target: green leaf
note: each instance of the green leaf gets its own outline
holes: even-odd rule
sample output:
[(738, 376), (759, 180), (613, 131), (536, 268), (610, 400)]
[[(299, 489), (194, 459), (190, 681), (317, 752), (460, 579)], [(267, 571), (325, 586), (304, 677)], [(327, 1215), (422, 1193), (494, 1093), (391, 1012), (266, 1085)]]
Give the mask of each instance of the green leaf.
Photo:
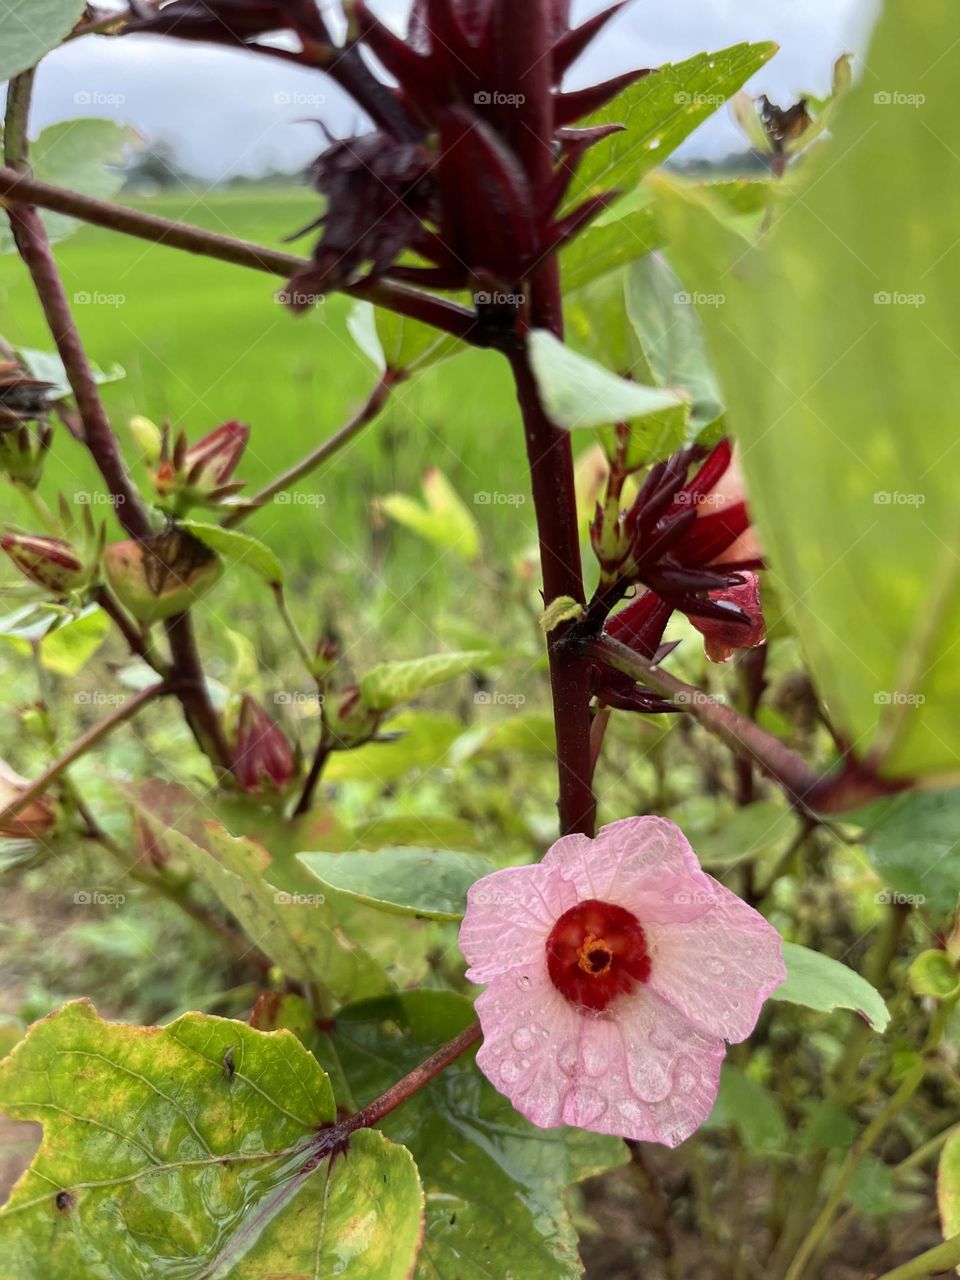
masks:
[(9, 0), (0, 9), (0, 82), (8, 80), (38, 63), (43, 56), (62, 42), (82, 16), (85, 8), (85, 0)]
[(709, 868), (728, 869), (748, 861), (755, 861), (769, 854), (782, 852), (796, 835), (798, 828), (797, 816), (783, 804), (772, 800), (762, 800), (722, 815), (719, 819), (711, 819), (710, 827), (702, 831), (694, 829), (688, 834), (701, 862)]
[(364, 353), (381, 373), (385, 371), (415, 373), (438, 363), (467, 348), (455, 338), (421, 322), (378, 308), (367, 302), (358, 302), (351, 310), (347, 322), (349, 331)]
[(717, 382), (707, 355), (704, 335), (695, 304), (723, 306), (723, 293), (700, 297), (690, 295), (661, 255), (652, 254), (636, 264), (628, 274), (627, 309), (653, 380), (657, 386), (674, 388), (687, 392), (691, 403), (690, 426), (700, 432), (721, 417), (724, 408)]
[[(627, 1150), (618, 1140), (569, 1129), (539, 1130), (528, 1123), (481, 1077), (468, 1053), (395, 1111), (381, 1124), (385, 1135), (409, 1147), (419, 1167), (426, 1192), (426, 1230), (416, 1276), (418, 1280), (465, 1276), (473, 1280), (573, 1280), (582, 1274), (575, 1233), (562, 1198), (566, 1186), (625, 1162)], [(321, 1037), (315, 1052), (336, 1083), (335, 1064), (339, 1063), (349, 1083), (353, 1102), (361, 1106), (469, 1024), (473, 1017), (471, 1002), (450, 992), (417, 991), (340, 1010), (331, 1034)]]
[(836, 1103), (828, 1099), (822, 1099), (811, 1104), (799, 1136), (799, 1150), (803, 1155), (815, 1151), (844, 1149), (853, 1144), (858, 1132), (858, 1127), (847, 1112)]
[(399, 735), (395, 740), (373, 741), (351, 751), (334, 753), (324, 772), (325, 779), (334, 782), (354, 781), (381, 784), (395, 782), (414, 769), (425, 772), (443, 763), (450, 747), (462, 731), (462, 724), (452, 716), (410, 710), (399, 714), (389, 722), (390, 735)]
[(422, 1194), (411, 1154), (372, 1130), (354, 1133), (343, 1156), (306, 1167), (317, 1128), (337, 1119), (329, 1077), (289, 1030), (267, 1034), (237, 1022), (190, 1012), (162, 1029), (106, 1023), (87, 1002), (73, 1002), (36, 1025), (0, 1067), (0, 1107), (15, 1119), (42, 1122), (44, 1141), (0, 1216), (0, 1242), (7, 1274), (65, 1280), (94, 1275), (100, 1280), (128, 1280), (132, 1277), (230, 1276), (234, 1280), (257, 1280), (269, 1276), (341, 1276), (348, 1280), (405, 1280), (415, 1262), (422, 1225)]
[(662, 238), (653, 209), (649, 207), (630, 212), (620, 219), (600, 225), (593, 224), (562, 248), (559, 257), (561, 276), (565, 291), (569, 293), (614, 270), (627, 265), (662, 245)]
[[(73, 391), (60, 357), (56, 353), (22, 347), (18, 347), (17, 352), (33, 377), (52, 384), (49, 397), (53, 401), (72, 396)], [(126, 377), (125, 369), (117, 363), (113, 363), (107, 371), (94, 364), (90, 365), (95, 384), (101, 385), (120, 380)]]
[(397, 662), (380, 664), (361, 678), (360, 687), (362, 698), (374, 710), (383, 711), (409, 701), (426, 689), (448, 681), (468, 672), (485, 670), (496, 663), (498, 655), (493, 650), (473, 650), (436, 655)]
[(536, 330), (529, 337), (531, 362), (545, 410), (555, 425), (566, 430), (607, 426), (623, 422), (630, 425), (630, 441), (627, 453), (627, 466), (632, 469), (667, 456), (684, 443), (686, 418), (689, 410), (687, 399), (679, 393), (653, 388), (619, 377), (592, 360), (576, 352), (545, 330)]
[(631, 190), (649, 170), (663, 162), (676, 147), (771, 58), (778, 48), (772, 42), (754, 44), (740, 43), (715, 53), (702, 53), (678, 64), (666, 64), (642, 78), (580, 124), (586, 128), (615, 122), (626, 127), (588, 150), (574, 178), (564, 206), (569, 208), (587, 197), (614, 188)]
[(753, 1153), (785, 1152), (789, 1148), (787, 1124), (780, 1104), (770, 1090), (755, 1081), (738, 1068), (726, 1062), (722, 1068), (717, 1101), (708, 1123), (729, 1125), (735, 1128), (746, 1150)]
[(960, 1131), (950, 1134), (942, 1150), (938, 1166), (937, 1179), (937, 1199), (942, 1231), (945, 1239), (960, 1233)]
[(111, 623), (105, 611), (97, 606), (91, 606), (75, 617), (48, 631), (40, 642), (40, 654), (42, 665), (59, 676), (69, 677), (77, 675), (97, 651), (110, 631)]
[(863, 842), (867, 859), (885, 885), (880, 898), (920, 906), (935, 916), (947, 916), (956, 909), (960, 892), (960, 790), (954, 790), (908, 793), (873, 806)]
[[(72, 191), (106, 200), (115, 196), (123, 184), (124, 178), (119, 166), (123, 165), (128, 150), (139, 143), (139, 136), (130, 128), (110, 120), (89, 118), (62, 122), (44, 129), (30, 147), (31, 166), (37, 180), (66, 188)], [(123, 292), (82, 290), (71, 293), (73, 306), (122, 307), (127, 300)], [(50, 241), (57, 242), (73, 232), (80, 225), (77, 220), (62, 214), (42, 211), (41, 215)], [(15, 252), (15, 246), (8, 225), (0, 229), (0, 253)]]
[(885, 1003), (874, 987), (854, 971), (828, 957), (798, 945), (784, 942), (783, 953), (788, 975), (786, 981), (772, 993), (771, 998), (826, 1012), (841, 1008), (854, 1010), (864, 1018), (875, 1031), (883, 1032), (889, 1023), (890, 1015)]
[(379, 994), (391, 986), (379, 964), (343, 933), (332, 895), (291, 893), (278, 888), (265, 877), (272, 860), (263, 848), (251, 840), (234, 838), (219, 823), (204, 823), (202, 844), (157, 820), (142, 798), (134, 801), (162, 843), (185, 862), (191, 872), (207, 884), (236, 919), (252, 943), (294, 979), (323, 984), (337, 999), (356, 998), (358, 993)]
[[(960, 186), (943, 183), (944, 156), (960, 153), (960, 118), (952, 106), (960, 59), (952, 13), (936, 0), (885, 6), (865, 60), (872, 72), (836, 105), (829, 143), (817, 144), (785, 191), (780, 211), (762, 248), (747, 252), (703, 204), (664, 189), (664, 207), (679, 268), (689, 290), (724, 290), (726, 306), (703, 313), (729, 407), (728, 424), (741, 443), (755, 515), (775, 578), (837, 729), (888, 776), (953, 775), (960, 750), (960, 667), (952, 650), (960, 627), (960, 519), (952, 460), (956, 439), (955, 404), (960, 393), (959, 256), (953, 250), (960, 217)], [(922, 87), (922, 103), (898, 102), (891, 96), (905, 86)], [(889, 182), (889, 156), (899, 156), (896, 183)]]
[(941, 1000), (955, 996), (960, 988), (960, 975), (955, 964), (945, 952), (936, 950), (926, 950), (916, 957), (909, 968), (908, 975), (911, 987), (918, 996), (926, 996)]
[(177, 523), (210, 549), (230, 561), (247, 566), (271, 584), (282, 584), (284, 580), (283, 566), (273, 551), (259, 540), (245, 533), (218, 525), (190, 519), (181, 519)]
[(480, 554), (480, 532), (477, 522), (443, 472), (434, 467), (426, 472), (423, 482), (424, 505), (403, 494), (390, 494), (378, 500), (377, 506), (384, 514), (442, 549), (451, 551), (469, 561), (475, 560)]
[(466, 892), (474, 882), (496, 870), (496, 864), (489, 859), (475, 854), (426, 848), (392, 847), (373, 852), (351, 852), (341, 853), (303, 852), (297, 857), (319, 881), (366, 904), (391, 913), (441, 920), (460, 920), (466, 908)]

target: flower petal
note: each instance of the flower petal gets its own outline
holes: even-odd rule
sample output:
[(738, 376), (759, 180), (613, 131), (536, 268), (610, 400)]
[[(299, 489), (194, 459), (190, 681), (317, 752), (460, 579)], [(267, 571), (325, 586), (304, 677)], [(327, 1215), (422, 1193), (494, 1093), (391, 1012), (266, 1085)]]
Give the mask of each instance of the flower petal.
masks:
[(646, 930), (648, 923), (690, 922), (711, 908), (714, 898), (711, 878), (701, 870), (695, 854), (677, 825), (661, 817), (645, 816), (624, 819), (602, 827), (594, 841), (582, 836), (566, 836), (555, 842), (540, 865), (555, 867), (576, 886), (579, 900), (592, 898), (612, 902), (633, 912)]
[(600, 1015), (574, 1009), (553, 987), (545, 971), (520, 969), (499, 979), (475, 1002), (485, 1037), (476, 1059), (482, 1071), (527, 1119), (542, 1128), (565, 1124), (603, 1133), (676, 1146), (703, 1124), (714, 1104), (725, 1046), (720, 1038), (702, 1033), (648, 987), (640, 987)]
[(766, 997), (786, 979), (780, 935), (760, 914), (710, 876), (703, 877), (711, 883), (712, 905), (697, 920), (661, 925), (644, 926), (651, 958), (650, 986), (699, 1028), (735, 1044), (745, 1039), (753, 1030)]
[(556, 919), (577, 902), (576, 888), (555, 868), (542, 864), (502, 869), (477, 881), (468, 891), (466, 912), (460, 929), (459, 946), (468, 963), (467, 977), (475, 983), (486, 983), (519, 965), (538, 965), (546, 973), (546, 941)]

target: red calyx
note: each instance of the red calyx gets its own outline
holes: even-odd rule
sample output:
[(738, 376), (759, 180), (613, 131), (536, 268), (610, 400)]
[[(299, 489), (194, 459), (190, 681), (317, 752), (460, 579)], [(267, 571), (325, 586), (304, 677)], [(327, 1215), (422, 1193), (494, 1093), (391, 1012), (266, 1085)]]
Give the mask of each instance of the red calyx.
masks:
[(546, 946), (548, 973), (554, 985), (570, 1003), (581, 1008), (598, 1012), (606, 1008), (615, 998), (632, 990), (636, 984), (646, 982), (650, 976), (651, 964), (644, 932), (636, 916), (622, 907), (596, 899), (587, 899), (559, 916), (550, 934)]

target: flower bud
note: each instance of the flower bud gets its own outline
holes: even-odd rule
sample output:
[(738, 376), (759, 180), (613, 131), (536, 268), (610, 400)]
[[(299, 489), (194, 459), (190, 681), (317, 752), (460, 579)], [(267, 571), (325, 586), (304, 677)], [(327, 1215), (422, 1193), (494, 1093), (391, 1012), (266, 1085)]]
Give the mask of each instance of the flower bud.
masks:
[(257, 794), (285, 791), (298, 774), (296, 754), (284, 733), (256, 701), (245, 695), (241, 703), (236, 735), (233, 774), (240, 787), (247, 793)]
[[(57, 819), (52, 802), (42, 795), (33, 799), (22, 809), (0, 824), (0, 836), (8, 839), (39, 840), (51, 832), (56, 825)], [(30, 784), (0, 759), (0, 810), (4, 809), (23, 795)]]
[(123, 605), (139, 620), (149, 624), (183, 612), (197, 602), (217, 581), (222, 571), (222, 564), (218, 557), (200, 542), (182, 530), (173, 528), (142, 543), (130, 540), (107, 545), (103, 558), (107, 580)]
[(10, 479), (31, 490), (36, 488), (41, 478), (44, 461), (52, 439), (52, 430), (46, 423), (38, 424), (33, 431), (24, 423), (5, 429), (0, 425), (0, 471), (5, 472)]
[(166, 434), (151, 474), (155, 490), (162, 502), (177, 514), (192, 505), (216, 505), (225, 498), (236, 493), (243, 485), (229, 482), (249, 441), (249, 426), (236, 421), (230, 421), (216, 428), (193, 445), (188, 445), (184, 434), (179, 435), (171, 452)]
[(132, 435), (147, 462), (152, 466), (157, 465), (160, 459), (162, 450), (162, 433), (159, 427), (149, 419), (141, 415), (134, 415), (129, 422), (129, 428)]
[(61, 539), (46, 536), (10, 533), (0, 538), (0, 545), (20, 572), (32, 582), (59, 597), (81, 588), (89, 582), (90, 570), (70, 544)]
[[(366, 742), (375, 735), (383, 713), (376, 711), (364, 702), (358, 685), (351, 685), (342, 691), (336, 701), (325, 705), (326, 727), (331, 737), (333, 750), (347, 750)], [(328, 713), (327, 706), (331, 708)]]

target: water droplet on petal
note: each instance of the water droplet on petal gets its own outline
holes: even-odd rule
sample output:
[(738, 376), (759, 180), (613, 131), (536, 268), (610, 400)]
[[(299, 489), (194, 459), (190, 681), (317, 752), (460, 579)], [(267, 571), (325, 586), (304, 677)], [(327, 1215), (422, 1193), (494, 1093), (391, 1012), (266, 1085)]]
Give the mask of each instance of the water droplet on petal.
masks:
[(527, 1028), (522, 1028), (515, 1031), (511, 1037), (511, 1041), (515, 1049), (522, 1052), (530, 1050), (535, 1045), (535, 1034), (533, 1029)]
[(647, 1118), (647, 1113), (645, 1108), (638, 1102), (632, 1099), (626, 1099), (619, 1102), (619, 1111), (622, 1117), (630, 1123), (641, 1125)]
[(725, 967), (723, 963), (715, 957), (707, 957), (704, 962), (705, 968), (712, 974), (718, 976), (722, 975), (725, 971)]
[(517, 987), (521, 989), (528, 989), (531, 984), (530, 976), (526, 974), (523, 974), (517, 977), (516, 982)]
[(519, 1078), (521, 1069), (517, 1062), (512, 1059), (504, 1059), (500, 1065), (500, 1076), (503, 1081), (508, 1084), (513, 1083)]
[(557, 1062), (561, 1070), (568, 1075), (573, 1075), (577, 1069), (579, 1061), (578, 1043), (574, 1040), (564, 1042), (557, 1055)]
[(570, 1089), (564, 1098), (563, 1109), (563, 1119), (566, 1124), (578, 1127), (583, 1127), (596, 1121), (607, 1109), (607, 1102), (599, 1093), (592, 1089), (579, 1086)]
[(662, 1101), (670, 1094), (672, 1082), (671, 1075), (659, 1062), (648, 1059), (630, 1063), (630, 1079), (633, 1090), (642, 1101), (653, 1103)]
[(582, 1043), (581, 1056), (584, 1069), (587, 1075), (596, 1077), (604, 1074), (609, 1064), (609, 1055), (605, 1047), (588, 1036)]

